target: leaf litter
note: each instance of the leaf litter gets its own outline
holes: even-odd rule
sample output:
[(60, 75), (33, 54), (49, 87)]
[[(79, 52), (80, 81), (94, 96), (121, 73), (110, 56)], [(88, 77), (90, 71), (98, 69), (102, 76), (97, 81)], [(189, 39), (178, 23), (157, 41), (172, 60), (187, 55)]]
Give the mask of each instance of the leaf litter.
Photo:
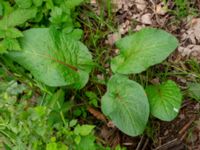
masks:
[(178, 50), (183, 57), (189, 57), (194, 58), (200, 62), (200, 18), (192, 18), (187, 24), (185, 29), (182, 29), (181, 34), (181, 45)]

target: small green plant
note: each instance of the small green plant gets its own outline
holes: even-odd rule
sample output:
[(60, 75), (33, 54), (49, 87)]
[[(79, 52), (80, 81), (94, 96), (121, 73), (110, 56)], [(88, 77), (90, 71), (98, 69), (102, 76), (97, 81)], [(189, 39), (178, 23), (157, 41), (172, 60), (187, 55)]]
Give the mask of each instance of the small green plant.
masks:
[[(168, 11), (173, 14), (179, 19), (186, 17), (190, 15), (195, 16), (197, 15), (197, 10), (195, 8), (195, 3), (194, 5), (193, 1), (187, 0), (176, 0), (172, 1), (174, 5), (174, 6), (171, 11), (170, 8)], [(165, 4), (166, 5), (168, 4), (168, 0), (163, 0), (163, 1)]]
[[(105, 114), (111, 118), (116, 126), (128, 135), (135, 136), (143, 133), (150, 113), (161, 120), (170, 121), (175, 118), (179, 111), (182, 99), (182, 96), (179, 89), (174, 82), (169, 81), (158, 86), (150, 86), (146, 88), (147, 95), (145, 94), (145, 90), (137, 83), (128, 79), (126, 75), (134, 73), (139, 73), (144, 71), (148, 68), (163, 61), (177, 46), (177, 40), (170, 34), (158, 29), (146, 28), (132, 35), (126, 37), (117, 42), (117, 47), (121, 50), (120, 55), (112, 59), (111, 63), (111, 67), (115, 75), (110, 80), (108, 84), (108, 90), (106, 94), (102, 99), (102, 109)], [(83, 87), (87, 82), (92, 63), (91, 56), (86, 47), (78, 41), (71, 39), (54, 29), (42, 29), (39, 28), (33, 29), (24, 32), (24, 36), (21, 40), (21, 44), (24, 50), (20, 52), (9, 52), (6, 56), (10, 59), (22, 65), (33, 74), (36, 79), (50, 86), (71, 86), (79, 89)]]
[[(16, 81), (12, 80), (8, 82), (1, 82), (1, 86), (0, 95), (0, 130), (0, 148), (12, 149), (21, 150), (31, 149), (42, 150), (60, 150), (75, 149), (84, 150), (86, 146), (89, 150), (97, 149), (98, 145), (95, 142), (95, 137), (92, 132), (95, 126), (91, 125), (82, 125), (78, 124), (77, 120), (66, 120), (64, 117), (64, 113), (66, 112), (66, 108), (61, 107), (67, 105), (63, 104), (64, 102), (64, 94), (63, 90), (59, 90), (44, 100), (42, 104), (41, 103), (35, 106), (31, 106), (30, 102), (25, 99), (30, 98), (33, 96), (28, 93), (28, 87), (23, 84), (18, 84)], [(17, 97), (23, 93), (27, 93), (21, 97), (21, 101), (17, 102)], [(90, 144), (88, 145), (84, 143)]]
[(146, 28), (132, 35), (126, 37), (120, 40), (116, 44), (120, 50), (120, 54), (116, 57), (111, 60), (111, 66), (112, 70), (115, 74), (108, 83), (107, 93), (103, 96), (102, 101), (102, 109), (105, 114), (110, 117), (114, 124), (121, 130), (125, 133), (132, 136), (136, 136), (143, 133), (144, 130), (148, 121), (149, 113), (158, 118), (165, 121), (170, 121), (174, 119), (177, 115), (179, 111), (181, 105), (182, 99), (182, 95), (177, 85), (172, 81), (168, 81), (160, 85), (153, 85), (146, 87), (146, 93), (142, 86), (137, 83), (133, 81), (128, 79), (128, 75), (132, 73), (140, 73), (144, 71), (151, 66), (159, 63), (166, 59), (169, 54), (174, 51), (178, 44), (177, 39), (168, 33), (164, 31), (158, 29)]

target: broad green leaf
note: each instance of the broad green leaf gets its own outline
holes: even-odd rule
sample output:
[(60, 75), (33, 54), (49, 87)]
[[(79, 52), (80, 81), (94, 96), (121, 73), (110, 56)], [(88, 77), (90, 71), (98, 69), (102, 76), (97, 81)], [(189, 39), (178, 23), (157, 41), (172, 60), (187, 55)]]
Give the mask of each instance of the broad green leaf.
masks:
[(7, 38), (3, 39), (1, 42), (0, 40), (0, 45), (3, 45), (1, 46), (0, 47), (5, 47), (6, 48), (5, 51), (8, 50), (13, 50), (17, 51), (21, 50), (21, 48), (19, 43), (17, 39)]
[(96, 93), (88, 91), (86, 91), (85, 94), (88, 98), (89, 104), (94, 106), (97, 107), (98, 107), (98, 98), (96, 94)]
[(72, 18), (71, 15), (70, 10), (68, 13), (67, 9), (68, 10), (66, 7), (62, 6), (63, 7), (65, 8), (57, 7), (52, 8), (51, 13), (50, 12), (51, 17), (48, 19), (52, 22), (51, 23), (57, 26), (57, 28), (62, 29), (63, 32), (68, 33), (72, 32), (72, 31), (74, 27), (74, 23)]
[(48, 143), (46, 146), (46, 150), (68, 150), (68, 147), (65, 145), (61, 143), (51, 142), (52, 143)]
[(21, 65), (32, 73), (35, 78), (44, 83), (50, 86), (61, 86), (72, 85), (76, 88), (82, 88), (87, 82), (89, 77), (89, 73), (91, 70), (92, 59), (91, 55), (88, 50), (87, 47), (80, 42), (69, 38), (65, 34), (59, 33), (61, 32), (51, 30), (47, 28), (35, 28), (24, 32), (24, 37), (20, 39), (23, 51), (19, 52), (10, 52), (7, 56)]
[(190, 97), (196, 99), (194, 100), (200, 101), (200, 83), (189, 83), (188, 86), (188, 93)]
[(32, 0), (15, 0), (16, 4), (21, 8), (27, 8), (31, 7), (32, 3)]
[(69, 123), (69, 127), (73, 127), (77, 124), (77, 120), (75, 119), (71, 120)]
[(5, 31), (4, 30), (0, 28), (0, 38), (5, 38)]
[(15, 28), (14, 28), (10, 27), (12, 28), (1, 29), (0, 27), (0, 38), (15, 38), (22, 37), (23, 36), (22, 32)]
[(181, 106), (182, 100), (182, 95), (180, 90), (176, 83), (170, 80), (168, 80), (168, 81), (160, 85), (148, 86), (146, 89), (146, 90), (150, 105), (150, 110), (152, 115), (164, 121), (170, 121), (174, 119), (177, 115)]
[(59, 106), (61, 105), (62, 106), (64, 102), (64, 98), (65, 94), (63, 90), (61, 89), (57, 91), (52, 97), (49, 101), (46, 101), (48, 102), (44, 105), (46, 106), (52, 109), (52, 110), (56, 110), (60, 111), (61, 108)]
[(59, 7), (54, 7), (51, 12), (51, 14), (50, 21), (55, 24), (57, 24), (61, 23), (69, 18), (65, 15), (63, 13), (62, 9)]
[(58, 150), (57, 145), (57, 143), (55, 142), (50, 142), (52, 143), (48, 143), (46, 146), (46, 150)]
[(24, 23), (28, 20), (34, 18), (36, 16), (37, 10), (36, 8), (30, 8), (28, 9), (17, 9), (11, 13), (8, 17), (8, 21), (7, 25), (10, 27), (12, 27), (23, 24)]
[(0, 42), (0, 54), (6, 53), (9, 49), (9, 52), (11, 50), (20, 51), (21, 49), (21, 47), (18, 40), (16, 39), (8, 38), (6, 38), (1, 41)]
[(111, 64), (112, 71), (116, 73), (126, 74), (135, 73), (139, 73), (146, 70), (149, 67), (162, 62), (164, 60), (174, 51), (178, 44), (178, 42), (176, 38), (170, 34), (162, 30), (158, 29), (149, 28), (145, 28), (136, 33), (132, 35), (127, 36), (116, 43), (116, 45), (120, 50), (120, 54), (116, 57), (112, 59)]
[(60, 4), (64, 3), (62, 2), (67, 0), (53, 0), (53, 3), (57, 5), (62, 5)]
[(6, 52), (7, 52), (7, 48), (3, 41), (0, 41), (0, 54), (2, 54)]
[(54, 6), (53, 0), (45, 0), (46, 5), (47, 9), (52, 9)]
[(64, 2), (65, 6), (68, 8), (73, 9), (77, 6), (81, 4), (84, 0), (68, 0)]
[(0, 2), (0, 17), (4, 16), (3, 15), (3, 6)]
[(98, 149), (97, 148), (95, 142), (95, 136), (91, 135), (86, 136), (82, 137), (81, 138), (81, 139), (78, 145), (77, 144), (75, 149), (78, 150), (100, 150)]
[(43, 0), (33, 0), (33, 4), (37, 7), (41, 6), (43, 2)]
[(81, 136), (79, 135), (77, 135), (74, 139), (75, 143), (78, 144), (79, 144), (81, 140)]
[[(76, 40), (80, 40), (81, 39), (83, 35), (83, 31), (80, 29), (74, 29), (73, 31), (69, 33), (69, 36), (74, 39)], [(63, 32), (65, 32), (64, 30)], [(67, 32), (66, 31), (66, 33), (67, 33)]]
[(5, 37), (12, 38), (16, 38), (23, 37), (23, 35), (21, 31), (15, 28), (7, 28), (9, 29), (5, 30)]
[[(12, 12), (13, 11), (13, 7), (10, 5), (9, 1), (0, 1), (0, 4), (2, 8), (2, 15), (0, 15), (0, 16), (4, 16)], [(2, 20), (1, 19), (1, 21), (2, 21)]]
[(68, 150), (69, 149), (68, 146), (63, 143), (57, 143), (58, 150)]
[(102, 110), (104, 114), (110, 117), (113, 122), (120, 130), (128, 135), (132, 136), (136, 136), (142, 134), (144, 130), (148, 120), (149, 114), (149, 105), (147, 97), (144, 90), (142, 86), (137, 83), (133, 81), (128, 79), (126, 76), (118, 75), (114, 75), (109, 81), (107, 85), (107, 91), (105, 95), (103, 96), (102, 101)]

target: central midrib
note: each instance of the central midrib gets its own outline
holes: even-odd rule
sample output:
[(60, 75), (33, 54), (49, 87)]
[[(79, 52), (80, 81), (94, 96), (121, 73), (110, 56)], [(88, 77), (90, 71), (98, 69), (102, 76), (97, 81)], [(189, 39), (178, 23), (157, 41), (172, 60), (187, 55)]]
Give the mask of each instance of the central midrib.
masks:
[(43, 57), (44, 58), (52, 60), (62, 65), (63, 65), (68, 68), (76, 72), (78, 72), (79, 69), (76, 67), (72, 65), (66, 63), (53, 57), (49, 55), (42, 54), (38, 53), (35, 52), (37, 51), (32, 52), (28, 51), (25, 52), (27, 53), (34, 54), (34, 55)]

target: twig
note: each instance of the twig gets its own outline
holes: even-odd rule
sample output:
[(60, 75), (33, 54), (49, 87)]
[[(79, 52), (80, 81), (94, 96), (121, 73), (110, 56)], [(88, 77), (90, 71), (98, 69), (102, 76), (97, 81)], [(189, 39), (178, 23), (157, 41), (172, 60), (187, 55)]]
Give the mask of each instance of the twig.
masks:
[(193, 118), (186, 124), (185, 125), (179, 132), (178, 134), (181, 135), (187, 130), (194, 121), (196, 118), (196, 116), (193, 116), (195, 117), (191, 117)]
[(180, 141), (183, 141), (188, 133), (186, 132), (180, 137)]
[(100, 112), (89, 106), (88, 105), (87, 109), (91, 114), (99, 120), (103, 121), (103, 122), (107, 123), (106, 117)]
[(104, 144), (107, 144), (107, 142), (102, 139), (98, 137), (96, 137), (96, 140)]
[(168, 142), (160, 146), (153, 150), (161, 150), (166, 149), (174, 145), (176, 145), (176, 144), (178, 140), (176, 137), (175, 139)]
[(147, 145), (149, 142), (149, 138), (147, 138), (145, 142), (143, 148), (142, 146), (142, 150), (145, 150), (147, 146)]
[(123, 143), (124, 146), (130, 146), (134, 144), (130, 142), (129, 142)]
[(144, 136), (142, 136), (137, 146), (136, 150), (140, 150), (141, 145), (142, 145), (144, 140)]

